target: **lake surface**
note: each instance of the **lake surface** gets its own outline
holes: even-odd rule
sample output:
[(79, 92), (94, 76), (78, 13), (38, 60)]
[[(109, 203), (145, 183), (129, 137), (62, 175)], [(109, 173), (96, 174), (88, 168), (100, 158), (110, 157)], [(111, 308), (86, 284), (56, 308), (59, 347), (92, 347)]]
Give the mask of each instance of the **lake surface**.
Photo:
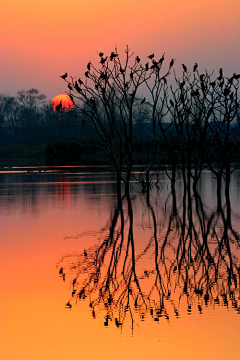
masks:
[[(149, 202), (137, 181), (131, 181), (131, 201), (122, 196), (120, 207), (115, 192), (115, 175), (111, 168), (103, 167), (45, 168), (4, 168), (0, 173), (0, 209), (1, 249), (0, 255), (1, 313), (0, 355), (1, 359), (166, 359), (240, 359), (240, 295), (239, 291), (240, 263), (239, 237), (240, 229), (240, 172), (235, 172), (231, 179), (231, 213), (228, 217), (223, 188), (222, 195), (222, 207), (217, 209), (216, 184), (210, 172), (204, 172), (198, 185), (199, 197), (185, 198), (181, 180), (176, 182), (176, 200), (170, 190), (170, 183), (164, 172), (160, 173), (158, 187), (152, 186)], [(136, 167), (136, 178), (140, 174)]]

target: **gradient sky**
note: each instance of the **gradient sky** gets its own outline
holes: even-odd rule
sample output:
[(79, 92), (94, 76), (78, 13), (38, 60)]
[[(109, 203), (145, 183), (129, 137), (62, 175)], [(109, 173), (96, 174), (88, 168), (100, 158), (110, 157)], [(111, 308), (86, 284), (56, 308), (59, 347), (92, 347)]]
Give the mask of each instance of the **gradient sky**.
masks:
[(83, 76), (88, 60), (96, 64), (99, 60), (97, 53), (101, 51), (108, 54), (117, 46), (119, 54), (123, 54), (126, 43), (145, 64), (147, 55), (154, 52), (158, 58), (165, 52), (166, 63), (170, 62), (171, 58), (177, 58), (175, 69), (180, 73), (181, 64), (185, 63), (190, 69), (197, 61), (201, 72), (205, 69), (218, 71), (221, 66), (227, 76), (235, 72), (240, 72), (240, 48), (239, 44), (240, 30), (240, 0), (123, 0), (119, 1), (111, 0), (74, 0), (68, 1), (58, 0), (9, 0), (1, 2), (0, 27), (0, 50), (1, 54), (0, 63), (0, 92), (15, 96), (18, 90), (36, 88), (50, 99), (59, 93), (63, 93), (67, 90), (65, 82), (58, 76), (66, 72), (76, 77)]

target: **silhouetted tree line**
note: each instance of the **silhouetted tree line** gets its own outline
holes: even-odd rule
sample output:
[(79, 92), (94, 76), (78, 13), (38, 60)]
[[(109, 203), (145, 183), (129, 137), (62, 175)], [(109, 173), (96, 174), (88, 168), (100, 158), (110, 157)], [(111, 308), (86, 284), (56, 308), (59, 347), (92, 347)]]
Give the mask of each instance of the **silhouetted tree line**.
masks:
[(29, 90), (22, 90), (17, 93), (17, 96), (9, 96), (4, 94), (0, 94), (0, 145), (10, 146), (13, 145), (42, 145), (77, 139), (89, 139), (91, 135), (87, 130), (80, 129), (64, 128), (56, 119), (51, 108), (50, 104), (45, 95), (40, 93), (37, 89), (31, 89)]
[[(88, 62), (84, 80), (71, 77), (66, 73), (62, 76), (68, 87), (68, 94), (75, 106), (71, 122), (59, 109), (58, 117), (60, 122), (70, 127), (78, 125), (83, 129), (89, 129), (95, 136), (92, 143), (95, 147), (103, 150), (116, 169), (118, 183), (124, 182), (126, 191), (129, 191), (129, 184), (135, 159), (141, 157), (144, 166), (141, 181), (148, 191), (150, 183), (150, 174), (157, 171), (160, 164), (164, 165), (171, 182), (173, 189), (176, 180), (181, 174), (186, 189), (191, 187), (195, 190), (202, 171), (206, 168), (213, 172), (217, 179), (220, 190), (223, 175), (228, 185), (230, 181), (230, 174), (239, 166), (240, 130), (240, 113), (239, 84), (240, 74), (234, 73), (230, 78), (224, 77), (222, 67), (217, 75), (209, 74), (207, 70), (200, 72), (196, 62), (191, 71), (182, 63), (183, 71), (179, 79), (173, 69), (175, 59), (165, 66), (165, 58), (164, 53), (159, 60), (152, 54), (147, 57), (147, 62), (142, 63), (139, 57), (134, 55), (127, 46), (125, 53), (125, 59), (121, 59), (116, 49), (109, 56), (99, 53), (99, 65)], [(173, 84), (169, 86), (169, 75), (174, 72)]]

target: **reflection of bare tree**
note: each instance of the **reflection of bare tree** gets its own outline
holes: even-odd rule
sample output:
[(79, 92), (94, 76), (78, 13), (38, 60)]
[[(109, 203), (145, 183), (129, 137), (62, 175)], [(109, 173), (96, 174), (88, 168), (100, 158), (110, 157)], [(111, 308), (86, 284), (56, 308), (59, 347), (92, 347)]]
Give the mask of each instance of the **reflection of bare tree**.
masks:
[[(70, 307), (79, 300), (88, 298), (93, 317), (100, 311), (105, 309), (105, 318), (104, 325), (108, 327), (109, 321), (115, 321), (116, 326), (120, 327), (129, 314), (133, 326), (137, 312), (142, 321), (148, 312), (156, 322), (162, 317), (169, 319), (172, 313), (179, 317), (181, 303), (186, 305), (189, 315), (196, 303), (200, 314), (205, 306), (221, 304), (234, 307), (240, 314), (240, 264), (237, 253), (240, 242), (240, 236), (233, 228), (223, 207), (221, 212), (214, 211), (207, 214), (199, 194), (195, 193), (193, 199), (185, 193), (180, 207), (176, 205), (176, 194), (171, 194), (162, 208), (157, 207), (146, 198), (142, 197), (143, 205), (147, 210), (142, 221), (150, 221), (150, 232), (148, 237), (135, 240), (136, 230), (133, 219), (133, 203), (129, 196), (122, 197), (118, 196), (118, 201), (109, 223), (99, 234), (100, 244), (85, 251), (81, 254), (64, 256), (59, 263), (59, 274), (65, 279), (66, 273), (71, 277), (72, 291), (72, 296), (66, 306)], [(173, 202), (168, 202), (171, 197)]]

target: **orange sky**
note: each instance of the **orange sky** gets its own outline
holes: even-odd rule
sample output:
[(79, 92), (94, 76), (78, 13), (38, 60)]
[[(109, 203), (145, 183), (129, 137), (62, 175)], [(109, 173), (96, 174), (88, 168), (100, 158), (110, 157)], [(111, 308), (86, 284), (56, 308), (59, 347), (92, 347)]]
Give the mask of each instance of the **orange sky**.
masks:
[(0, 66), (0, 74), (1, 78), (0, 93), (7, 93), (14, 96), (18, 90), (35, 87), (50, 98), (59, 93), (63, 93), (67, 90), (64, 82), (58, 76), (66, 72), (76, 76), (83, 76), (88, 61), (98, 62), (97, 50), (109, 53), (114, 50), (116, 44), (122, 55), (126, 44), (145, 61), (145, 57), (153, 52), (160, 57), (164, 51), (166, 59), (177, 58), (176, 69), (179, 69), (183, 62), (190, 67), (197, 61), (201, 70), (207, 69), (211, 70), (223, 67), (226, 75), (240, 71), (240, 49), (239, 45), (240, 27), (239, 17), (240, 11), (240, 0), (134, 0), (130, 2), (126, 0), (117, 1), (107, 0), (73, 0), (69, 2), (61, 0), (44, 0), (40, 2), (29, 0), (9, 0), (1, 3), (0, 26), (0, 49), (1, 53)]

